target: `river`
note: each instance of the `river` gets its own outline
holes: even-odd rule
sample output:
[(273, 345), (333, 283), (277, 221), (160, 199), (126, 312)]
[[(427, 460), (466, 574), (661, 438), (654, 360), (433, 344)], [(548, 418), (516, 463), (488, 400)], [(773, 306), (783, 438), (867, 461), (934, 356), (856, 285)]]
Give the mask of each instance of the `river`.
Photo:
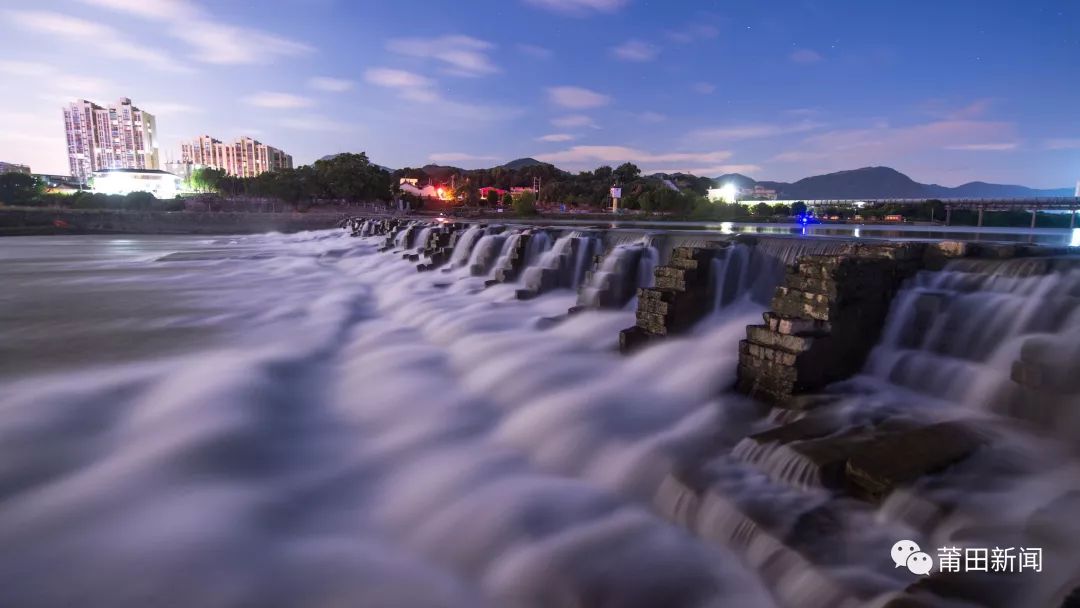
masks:
[[(0, 242), (0, 600), (0, 607), (291, 606), (765, 607), (786, 605), (763, 565), (663, 512), (665, 479), (671, 471), (768, 424), (754, 403), (729, 391), (746, 325), (759, 322), (764, 305), (748, 277), (719, 297), (715, 312), (689, 334), (624, 358), (616, 352), (619, 330), (634, 324), (634, 306), (565, 316), (579, 298), (573, 289), (556, 289), (524, 302), (514, 296), (521, 283), (489, 286), (468, 267), (486, 246), (494, 258), (510, 239), (472, 238), (474, 253), (456, 269), (420, 273), (397, 252), (378, 253), (381, 238), (352, 238), (337, 230), (221, 238), (136, 236), (13, 237)], [(832, 544), (846, 548), (827, 568), (884, 596), (907, 585), (893, 570), (886, 550), (896, 534), (914, 533), (902, 522), (844, 505), (856, 525)], [(842, 403), (844, 421), (887, 409), (918, 391), (918, 367), (896, 363), (902, 340), (884, 341), (866, 374), (842, 391), (884, 396)], [(992, 487), (996, 497), (1075, 486), (1076, 460), (1057, 440), (1024, 437), (1014, 448), (1029, 458), (1017, 471), (1054, 469), (1028, 483)], [(731, 494), (784, 509), (818, 507), (826, 494), (777, 492), (766, 477), (724, 457)], [(1005, 524), (1024, 518), (1043, 503), (1016, 500)], [(555, 239), (531, 259), (539, 267), (562, 245)], [(604, 272), (627, 272), (647, 283), (648, 272), (611, 263)], [(1063, 332), (1080, 327), (1080, 313), (1063, 311)], [(925, 290), (971, 289), (938, 281), (911, 287)], [(954, 499), (958, 513), (998, 521)], [(930, 386), (931, 404), (953, 402)], [(580, 262), (572, 285), (586, 284)], [(1014, 337), (1033, 330), (1001, 326)], [(942, 356), (975, 356), (941, 347)], [(635, 252), (636, 265), (656, 262)]]

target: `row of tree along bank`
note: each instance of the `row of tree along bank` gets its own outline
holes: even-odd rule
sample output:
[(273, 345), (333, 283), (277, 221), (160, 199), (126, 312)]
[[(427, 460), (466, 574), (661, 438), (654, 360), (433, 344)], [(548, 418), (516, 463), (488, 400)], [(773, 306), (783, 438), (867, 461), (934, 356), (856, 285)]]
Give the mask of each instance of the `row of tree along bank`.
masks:
[[(715, 203), (706, 198), (708, 189), (715, 186), (714, 180), (686, 174), (646, 176), (632, 163), (571, 174), (545, 163), (475, 170), (431, 166), (390, 171), (371, 163), (365, 153), (336, 155), (305, 166), (243, 178), (227, 175), (221, 170), (199, 169), (192, 175), (189, 185), (198, 195), (175, 200), (159, 200), (144, 192), (115, 196), (83, 192), (72, 195), (49, 194), (34, 177), (22, 174), (0, 174), (0, 203), (18, 206), (108, 210), (156, 211), (263, 211), (345, 209), (361, 204), (398, 208), (394, 201), (406, 201), (410, 210), (458, 213), (464, 208), (478, 214), (498, 210), (523, 217), (567, 213), (601, 213), (610, 207), (610, 188), (617, 183), (622, 189), (620, 208), (632, 218), (727, 221), (785, 221), (807, 214), (805, 204), (773, 205), (763, 201), (745, 201), (738, 204)], [(877, 205), (857, 209), (842, 208), (817, 210), (819, 218), (860, 221), (864, 220), (943, 221), (946, 213), (942, 202), (930, 200), (921, 205)], [(1024, 212), (985, 213), (984, 226), (1028, 226), (1031, 216)], [(442, 200), (422, 199), (401, 191), (402, 179), (437, 186), (443, 192)], [(1067, 214), (1041, 213), (1037, 223), (1045, 227), (1068, 227)], [(953, 225), (975, 225), (978, 221), (977, 212), (953, 211)]]

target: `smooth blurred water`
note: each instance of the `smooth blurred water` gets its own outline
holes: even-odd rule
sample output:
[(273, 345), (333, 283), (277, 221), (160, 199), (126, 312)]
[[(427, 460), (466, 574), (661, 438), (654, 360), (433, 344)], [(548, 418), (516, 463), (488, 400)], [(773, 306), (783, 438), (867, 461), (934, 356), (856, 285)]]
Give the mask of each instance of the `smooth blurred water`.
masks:
[[(738, 338), (759, 309), (751, 304), (689, 338), (625, 359), (614, 351), (619, 329), (633, 324), (633, 310), (586, 312), (551, 326), (576, 301), (577, 293), (562, 289), (526, 303), (513, 299), (513, 285), (481, 290), (485, 277), (471, 277), (467, 269), (421, 274), (397, 255), (375, 253), (377, 242), (331, 231), (209, 240), (183, 237), (80, 237), (12, 238), (0, 242), (0, 555), (0, 606), (772, 606), (756, 576), (722, 548), (700, 541), (654, 514), (649, 503), (672, 462), (706, 442), (727, 414), (749, 406), (738, 397), (714, 398), (733, 378)], [(686, 360), (673, 370), (664, 360), (677, 353)]]

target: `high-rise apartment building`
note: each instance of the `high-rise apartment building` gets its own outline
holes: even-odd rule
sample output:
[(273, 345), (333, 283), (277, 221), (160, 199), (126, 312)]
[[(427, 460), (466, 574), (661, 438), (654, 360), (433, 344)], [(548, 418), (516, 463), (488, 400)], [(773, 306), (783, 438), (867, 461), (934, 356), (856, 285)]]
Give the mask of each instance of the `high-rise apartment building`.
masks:
[(72, 176), (81, 183), (86, 183), (87, 179), (95, 171), (106, 169), (159, 169), (159, 153), (155, 117), (133, 105), (130, 99), (122, 98), (114, 105), (103, 107), (86, 100), (78, 100), (63, 109), (68, 148), (69, 163)]
[(265, 172), (293, 168), (292, 157), (281, 150), (262, 143), (249, 137), (242, 137), (231, 143), (224, 143), (207, 135), (204, 135), (181, 144), (181, 158), (183, 163), (225, 170), (227, 174), (242, 177), (253, 177)]

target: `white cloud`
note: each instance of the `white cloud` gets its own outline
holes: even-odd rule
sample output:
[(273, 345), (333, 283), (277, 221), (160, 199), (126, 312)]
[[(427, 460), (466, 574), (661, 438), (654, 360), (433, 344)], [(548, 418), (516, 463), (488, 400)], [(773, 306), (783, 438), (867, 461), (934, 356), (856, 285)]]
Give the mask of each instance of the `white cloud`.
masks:
[(645, 62), (651, 61), (657, 57), (659, 49), (653, 45), (637, 40), (629, 40), (618, 46), (611, 49), (611, 53), (617, 58), (624, 61)]
[(1057, 150), (1080, 149), (1080, 138), (1058, 138), (1046, 140), (1045, 145), (1046, 148), (1052, 150)]
[(399, 54), (435, 60), (442, 63), (444, 72), (454, 75), (475, 77), (495, 73), (499, 70), (486, 54), (495, 47), (491, 43), (463, 35), (451, 35), (434, 38), (407, 38), (390, 40), (387, 45), (388, 50)]
[(431, 79), (408, 71), (386, 68), (373, 68), (366, 71), (364, 76), (366, 81), (377, 86), (397, 90), (400, 97), (410, 101), (425, 103), (433, 103), (441, 100), (441, 96), (434, 89), (435, 82)]
[(430, 155), (430, 160), (437, 163), (454, 162), (487, 161), (496, 160), (497, 157), (476, 155), (465, 153), (459, 153), (452, 152), (448, 153), (435, 153)]
[(692, 85), (692, 90), (698, 93), (703, 94), (710, 94), (714, 92), (717, 87), (713, 84), (705, 82), (697, 82)]
[(431, 79), (408, 71), (386, 68), (373, 68), (366, 71), (364, 76), (366, 81), (377, 86), (395, 90), (401, 99), (426, 105), (429, 117), (435, 118), (433, 113), (437, 113), (446, 118), (476, 122), (487, 122), (518, 117), (522, 112), (516, 108), (457, 102), (446, 99), (434, 88), (436, 83)]
[(1018, 143), (1014, 142), (1004, 142), (1000, 143), (957, 144), (946, 146), (946, 149), (957, 151), (1010, 151), (1014, 150), (1018, 147)]
[(258, 107), (277, 109), (291, 109), (308, 107), (314, 104), (312, 99), (288, 93), (278, 92), (260, 92), (242, 99), (246, 104)]
[(711, 25), (705, 24), (691, 24), (679, 30), (670, 30), (666, 32), (667, 37), (671, 40), (678, 43), (686, 44), (701, 40), (713, 39), (719, 36), (719, 29)]
[(551, 102), (560, 106), (573, 109), (583, 109), (601, 107), (607, 105), (612, 101), (610, 97), (585, 88), (570, 86), (548, 88), (548, 95)]
[(651, 111), (647, 111), (631, 115), (633, 118), (641, 122), (655, 124), (665, 122), (668, 118), (667, 116), (661, 113)]
[(296, 56), (313, 52), (314, 48), (306, 44), (255, 29), (230, 25), (186, 0), (79, 0), (84, 3), (134, 15), (145, 19), (167, 23), (170, 36), (185, 42), (192, 47), (193, 58), (202, 62), (214, 64), (245, 64), (268, 63), (279, 57)]
[(42, 11), (8, 11), (4, 13), (10, 22), (20, 27), (40, 33), (75, 40), (112, 58), (141, 63), (154, 69), (177, 72), (191, 72), (190, 68), (181, 64), (166, 53), (151, 47), (139, 44), (130, 40), (119, 31), (106, 25), (69, 16), (61, 13)]
[(690, 133), (690, 138), (695, 140), (734, 141), (754, 139), (762, 139), (817, 130), (825, 127), (823, 123), (806, 120), (795, 123), (787, 124), (753, 123), (738, 125), (730, 125), (725, 127), (701, 129)]
[(291, 116), (284, 118), (277, 123), (279, 126), (294, 130), (305, 131), (344, 132), (356, 130), (358, 126), (334, 120), (322, 115), (313, 114), (298, 116)]
[(622, 146), (575, 146), (566, 150), (535, 156), (540, 161), (580, 168), (594, 167), (601, 164), (615, 165), (625, 162), (633, 162), (649, 172), (696, 172), (690, 169), (699, 170), (706, 167), (713, 168), (720, 165), (731, 158), (732, 153), (728, 151), (661, 153), (652, 153), (634, 148)]
[(799, 49), (791, 53), (789, 57), (793, 62), (803, 64), (810, 64), (819, 62), (823, 60), (823, 57), (817, 52), (810, 49)]
[(590, 116), (582, 115), (568, 115), (551, 119), (551, 124), (556, 127), (563, 128), (573, 128), (584, 127), (599, 128)]
[(328, 77), (313, 77), (308, 80), (309, 87), (318, 90), (326, 92), (344, 92), (353, 88), (354, 82), (350, 80)]
[(156, 101), (149, 101), (144, 103), (138, 103), (139, 107), (156, 116), (172, 116), (184, 114), (189, 114), (202, 113), (204, 109), (186, 104), (168, 101), (154, 102)]
[(652, 169), (651, 172), (658, 173), (687, 173), (702, 177), (716, 177), (727, 174), (733, 173), (750, 174), (759, 173), (763, 170), (761, 166), (753, 164), (722, 164), (718, 165), (698, 166), (683, 166), (676, 168), (662, 168)]
[(553, 50), (541, 46), (529, 44), (518, 44), (516, 47), (518, 51), (524, 54), (537, 59), (548, 59), (554, 55)]
[(537, 141), (546, 142), (564, 142), (571, 141), (577, 138), (575, 135), (562, 133), (558, 133), (554, 134), (549, 134), (537, 138)]
[(800, 171), (805, 174), (848, 169), (854, 166), (889, 165), (911, 161), (922, 161), (932, 152), (955, 146), (958, 140), (979, 144), (984, 141), (994, 146), (998, 142), (1015, 140), (1015, 127), (1012, 123), (968, 120), (942, 120), (933, 122), (898, 126), (881, 123), (865, 128), (834, 130), (811, 135), (788, 151), (775, 155), (772, 160), (779, 163), (795, 163), (801, 165)]
[(627, 5), (630, 0), (525, 0), (526, 3), (551, 11), (572, 16), (584, 16), (594, 13), (610, 13), (615, 12)]

